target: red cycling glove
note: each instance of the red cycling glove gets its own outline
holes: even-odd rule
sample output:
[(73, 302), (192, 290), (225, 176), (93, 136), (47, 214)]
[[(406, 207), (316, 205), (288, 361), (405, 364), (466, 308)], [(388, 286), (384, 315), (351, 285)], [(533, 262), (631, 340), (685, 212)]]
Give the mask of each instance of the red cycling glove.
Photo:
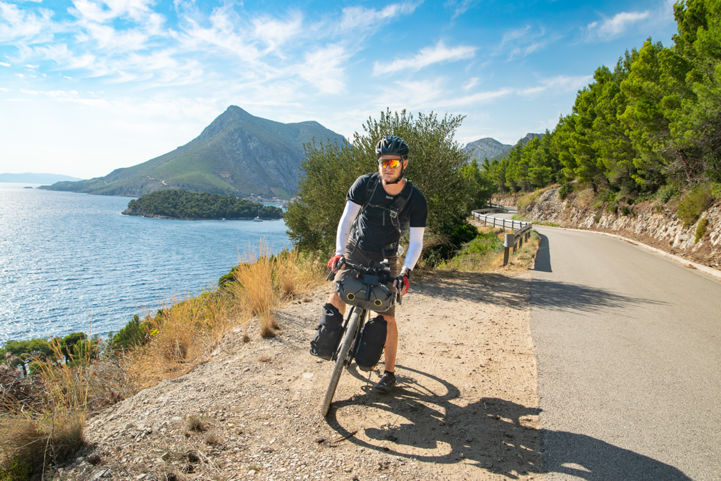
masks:
[(396, 286), (399, 291), (400, 291), (402, 295), (405, 295), (408, 291), (410, 285), (409, 278), (410, 272), (405, 272), (395, 278), (397, 283)]
[(331, 270), (336, 270), (338, 262), (343, 256), (339, 254), (336, 254), (329, 260), (327, 265), (330, 271)]

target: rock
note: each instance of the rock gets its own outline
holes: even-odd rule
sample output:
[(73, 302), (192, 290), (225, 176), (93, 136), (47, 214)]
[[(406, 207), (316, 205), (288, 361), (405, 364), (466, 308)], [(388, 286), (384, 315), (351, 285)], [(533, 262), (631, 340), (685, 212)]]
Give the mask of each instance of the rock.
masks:
[(102, 469), (92, 474), (90, 478), (89, 477), (89, 481), (98, 481), (102, 479), (107, 479), (112, 478), (112, 475), (109, 469)]

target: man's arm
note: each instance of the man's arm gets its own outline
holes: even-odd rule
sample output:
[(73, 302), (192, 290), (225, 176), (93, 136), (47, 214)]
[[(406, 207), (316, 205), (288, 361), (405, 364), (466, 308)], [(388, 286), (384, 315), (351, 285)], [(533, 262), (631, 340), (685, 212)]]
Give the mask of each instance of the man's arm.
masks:
[(361, 209), (361, 205), (355, 203), (351, 201), (347, 201), (342, 215), (339, 221), (336, 238), (336, 255), (344, 255), (345, 248), (352, 225), (354, 221)]
[(410, 272), (414, 268), (420, 256), (423, 244), (423, 238), (425, 227), (411, 227), (409, 234), (409, 245), (407, 253), (404, 260), (402, 271)]

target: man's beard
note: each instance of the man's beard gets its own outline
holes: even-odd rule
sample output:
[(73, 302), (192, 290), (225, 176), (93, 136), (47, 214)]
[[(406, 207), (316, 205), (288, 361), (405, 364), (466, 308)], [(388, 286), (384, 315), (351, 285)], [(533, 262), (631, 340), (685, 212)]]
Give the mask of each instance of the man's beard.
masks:
[(384, 180), (385, 184), (395, 184), (399, 182), (400, 182), (403, 177), (404, 173), (404, 169), (401, 169), (401, 170), (397, 177), (393, 180), (387, 181), (389, 180)]

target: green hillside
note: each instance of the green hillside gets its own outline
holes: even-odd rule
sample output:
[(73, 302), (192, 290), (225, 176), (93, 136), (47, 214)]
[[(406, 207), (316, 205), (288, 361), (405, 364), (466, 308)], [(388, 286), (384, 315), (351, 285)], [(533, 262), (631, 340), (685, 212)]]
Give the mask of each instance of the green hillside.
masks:
[(118, 169), (103, 177), (77, 182), (60, 182), (44, 188), (85, 193), (136, 197), (154, 191), (170, 189), (214, 193), (246, 197), (251, 196), (267, 198), (276, 197), (286, 199), (294, 195), (297, 188), (300, 164), (305, 158), (303, 144), (311, 142), (346, 144), (346, 139), (313, 121), (285, 124), (253, 116), (237, 106), (231, 106), (213, 121), (197, 138), (173, 151), (132, 167)]
[(195, 193), (178, 190), (163, 190), (144, 195), (137, 199), (131, 200), (123, 214), (150, 217), (159, 217), (181, 219), (228, 219), (278, 219), (282, 217), (282, 211), (279, 207), (268, 206), (235, 197), (217, 194), (201, 193)]

